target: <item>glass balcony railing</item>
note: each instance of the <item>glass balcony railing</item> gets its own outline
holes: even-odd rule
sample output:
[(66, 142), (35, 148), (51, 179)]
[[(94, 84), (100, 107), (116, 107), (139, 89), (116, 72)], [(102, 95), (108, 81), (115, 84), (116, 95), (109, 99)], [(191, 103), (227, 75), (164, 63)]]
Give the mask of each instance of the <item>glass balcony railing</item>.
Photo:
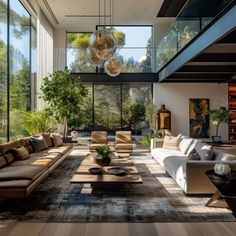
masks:
[(207, 1), (203, 0), (189, 0), (185, 5), (179, 14), (171, 24), (167, 31), (163, 36), (157, 45), (155, 52), (155, 57), (156, 71), (159, 71), (163, 67), (182, 49), (204, 29), (223, 9), (230, 4), (234, 0), (211, 0)]

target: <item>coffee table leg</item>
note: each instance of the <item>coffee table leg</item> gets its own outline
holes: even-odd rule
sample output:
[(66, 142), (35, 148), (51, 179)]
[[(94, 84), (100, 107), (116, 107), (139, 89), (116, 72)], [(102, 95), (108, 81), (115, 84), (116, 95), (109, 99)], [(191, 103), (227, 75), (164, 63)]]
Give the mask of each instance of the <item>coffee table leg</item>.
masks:
[(217, 200), (219, 200), (221, 198), (221, 194), (219, 190), (217, 190), (212, 196), (206, 204), (206, 206), (210, 206), (211, 204)]

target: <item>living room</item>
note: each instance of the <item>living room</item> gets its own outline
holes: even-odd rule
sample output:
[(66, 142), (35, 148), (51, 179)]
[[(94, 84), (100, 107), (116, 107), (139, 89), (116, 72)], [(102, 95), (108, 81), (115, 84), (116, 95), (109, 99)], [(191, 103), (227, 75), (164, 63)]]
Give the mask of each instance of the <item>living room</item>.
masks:
[(236, 92), (235, 73), (235, 16), (236, 8), (235, 1), (201, 0), (166, 1), (161, 0), (144, 2), (108, 0), (87, 1), (19, 0), (1, 0), (0, 33), (1, 56), (0, 69), (0, 220), (0, 235), (100, 235), (114, 234), (133, 235), (234, 235), (236, 231), (235, 222), (236, 203), (235, 184), (236, 159), (235, 104)]

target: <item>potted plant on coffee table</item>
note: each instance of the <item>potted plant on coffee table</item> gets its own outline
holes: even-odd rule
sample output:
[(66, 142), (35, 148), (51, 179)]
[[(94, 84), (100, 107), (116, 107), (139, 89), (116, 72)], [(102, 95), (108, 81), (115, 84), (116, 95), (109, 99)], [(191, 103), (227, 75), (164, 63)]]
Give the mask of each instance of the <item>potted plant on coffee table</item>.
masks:
[(107, 144), (105, 144), (101, 146), (97, 149), (96, 148), (97, 156), (95, 158), (96, 163), (101, 166), (105, 166), (110, 164), (111, 160), (111, 159), (110, 155), (112, 152), (110, 148)]
[(218, 109), (214, 109), (209, 111), (210, 116), (210, 120), (212, 124), (216, 126), (216, 132), (214, 136), (212, 136), (213, 143), (214, 142), (220, 142), (221, 138), (222, 137), (218, 135), (219, 127), (220, 124), (223, 123), (228, 123), (229, 115), (229, 111), (225, 108), (227, 107), (221, 107)]

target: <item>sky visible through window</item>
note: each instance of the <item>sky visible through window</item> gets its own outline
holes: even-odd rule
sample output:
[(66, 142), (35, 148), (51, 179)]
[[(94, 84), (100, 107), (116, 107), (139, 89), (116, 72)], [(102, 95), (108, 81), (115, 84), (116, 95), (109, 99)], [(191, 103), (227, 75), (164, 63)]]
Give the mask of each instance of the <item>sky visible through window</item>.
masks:
[[(140, 63), (143, 59), (144, 61), (146, 57), (146, 49), (148, 42), (148, 41), (152, 36), (152, 26), (114, 26), (115, 30), (123, 32), (125, 35), (125, 45), (118, 49), (117, 52), (118, 54), (122, 55), (124, 60), (127, 60), (132, 57), (135, 61)], [(67, 64), (69, 68), (71, 64), (72, 63), (73, 63), (75, 59), (75, 51), (72, 49), (67, 48)]]

